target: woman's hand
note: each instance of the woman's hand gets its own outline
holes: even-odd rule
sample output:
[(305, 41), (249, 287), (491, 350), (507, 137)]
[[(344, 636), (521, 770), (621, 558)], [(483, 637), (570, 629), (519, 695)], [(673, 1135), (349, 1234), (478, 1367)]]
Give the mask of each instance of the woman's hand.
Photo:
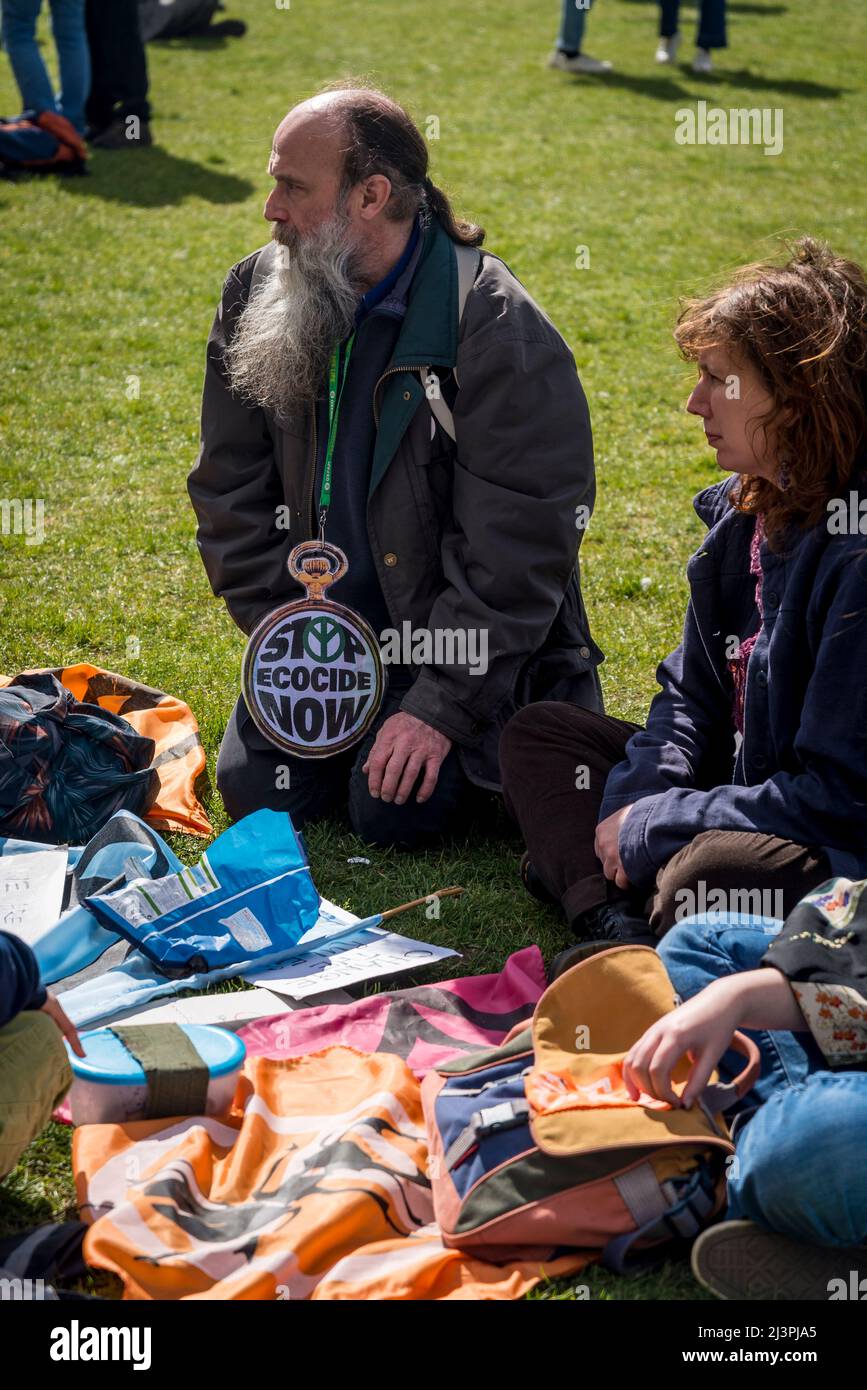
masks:
[(630, 885), (621, 861), (619, 849), (619, 836), (621, 828), (632, 808), (631, 804), (617, 810), (597, 825), (594, 846), (595, 854), (602, 864), (604, 876), (615, 883), (617, 887), (626, 890)]
[[(675, 1107), (690, 1108), (709, 1082), (711, 1074), (739, 1028), (801, 1030), (806, 1026), (796, 999), (784, 975), (772, 968), (762, 968), (714, 981), (698, 994), (652, 1025), (629, 1051), (623, 1063), (623, 1076), (630, 1098), (637, 1100), (640, 1092), (668, 1102)], [(692, 1063), (685, 1089), (679, 1098), (673, 1090), (670, 1077), (682, 1056), (688, 1056)]]
[(45, 1002), (41, 1007), (42, 1011), (52, 1018), (56, 1025), (75, 1053), (80, 1057), (84, 1057), (85, 1053), (77, 1031), (75, 1027), (55, 997), (48, 995)]

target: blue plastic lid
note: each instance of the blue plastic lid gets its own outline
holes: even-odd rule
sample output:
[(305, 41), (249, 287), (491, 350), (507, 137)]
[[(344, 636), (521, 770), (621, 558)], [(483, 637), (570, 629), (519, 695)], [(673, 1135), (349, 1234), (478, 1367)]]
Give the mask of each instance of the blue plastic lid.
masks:
[[(84, 1058), (78, 1057), (67, 1047), (70, 1063), (76, 1077), (106, 1085), (129, 1085), (144, 1084), (146, 1080), (144, 1071), (139, 1063), (127, 1050), (110, 1028), (104, 1027), (94, 1030), (82, 1032), (79, 1037), (86, 1053)], [(215, 1026), (180, 1024), (181, 1029), (189, 1038), (208, 1067), (211, 1077), (220, 1077), (240, 1067), (246, 1056), (246, 1046), (238, 1036), (227, 1029)]]

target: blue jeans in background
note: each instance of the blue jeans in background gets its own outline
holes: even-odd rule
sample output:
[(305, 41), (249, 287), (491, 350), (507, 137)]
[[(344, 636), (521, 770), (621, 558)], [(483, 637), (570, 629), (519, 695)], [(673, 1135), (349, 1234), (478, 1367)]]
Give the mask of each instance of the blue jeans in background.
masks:
[[(698, 47), (708, 50), (727, 47), (726, 28), (726, 0), (699, 0), (699, 18), (696, 42)], [(660, 36), (670, 38), (678, 31), (679, 21), (680, 0), (660, 0)]]
[(36, 27), (43, 0), (2, 0), (3, 39), (21, 96), (23, 110), (58, 112), (66, 117), (81, 135), (85, 131), (84, 109), (90, 86), (90, 58), (85, 29), (84, 0), (49, 0), (54, 41), (58, 56), (62, 91), (55, 97), (50, 78), (36, 41)]
[[(733, 1130), (738, 1158), (728, 1178), (728, 1219), (747, 1219), (796, 1240), (825, 1246), (846, 1247), (867, 1243), (867, 1178), (864, 1167), (867, 1144), (867, 1072), (832, 1072), (810, 1033), (750, 1032), (762, 1055), (762, 1076), (741, 1106)], [(738, 914), (706, 914), (685, 919), (662, 939), (658, 952), (681, 999), (688, 999), (716, 979), (756, 968), (781, 924), (778, 920)], [(721, 1060), (719, 1070), (724, 1079), (731, 1079), (744, 1065), (739, 1054), (729, 1051)]]
[(592, 0), (587, 0), (582, 4), (576, 4), (576, 0), (563, 0), (560, 31), (556, 43), (557, 49), (571, 53), (580, 52), (581, 48), (586, 19)]

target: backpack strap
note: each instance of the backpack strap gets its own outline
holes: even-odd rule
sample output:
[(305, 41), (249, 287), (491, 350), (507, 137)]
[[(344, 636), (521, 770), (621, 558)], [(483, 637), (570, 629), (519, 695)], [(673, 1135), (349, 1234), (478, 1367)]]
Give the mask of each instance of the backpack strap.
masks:
[[(481, 260), (481, 252), (476, 248), (454, 243), (454, 248), (458, 273), (458, 292), (457, 311), (458, 325), (460, 325), (468, 295), (476, 277)], [(454, 443), (456, 438), (453, 413), (443, 398), (439, 388), (439, 378), (430, 365), (421, 369), (422, 384), (427, 387), (432, 376), (437, 384), (436, 395), (428, 398), (431, 411), (435, 419)], [(451, 374), (455, 385), (459, 387), (456, 368)]]
[(639, 1242), (692, 1241), (711, 1220), (718, 1206), (714, 1180), (705, 1165), (701, 1164), (688, 1180), (668, 1180), (659, 1185), (650, 1163), (645, 1163), (613, 1180), (637, 1227), (610, 1239), (602, 1249), (601, 1262), (615, 1273), (623, 1274), (656, 1264), (666, 1256), (659, 1248), (632, 1249)]

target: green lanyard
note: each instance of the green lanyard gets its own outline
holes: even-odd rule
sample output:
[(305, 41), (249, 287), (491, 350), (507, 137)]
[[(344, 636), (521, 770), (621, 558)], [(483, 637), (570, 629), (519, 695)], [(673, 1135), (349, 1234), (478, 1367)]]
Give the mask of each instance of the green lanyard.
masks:
[(328, 417), (329, 425), (319, 502), (319, 536), (320, 542), (324, 537), (324, 530), (331, 499), (333, 456), (336, 439), (339, 411), (348, 371), (351, 354), (356, 335), (354, 330), (347, 342), (341, 370), (341, 352), (339, 343), (332, 353), (329, 370)]

